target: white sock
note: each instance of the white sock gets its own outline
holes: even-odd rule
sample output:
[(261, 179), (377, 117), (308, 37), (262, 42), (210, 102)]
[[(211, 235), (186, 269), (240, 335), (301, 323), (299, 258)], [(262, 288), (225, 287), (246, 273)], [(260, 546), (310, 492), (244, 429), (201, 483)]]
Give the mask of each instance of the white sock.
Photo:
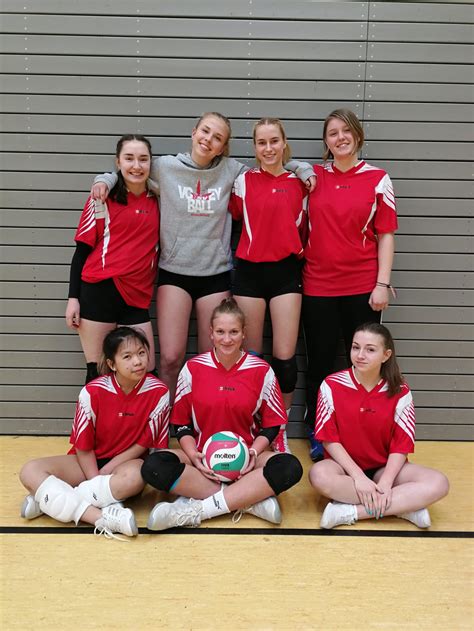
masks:
[(225, 500), (224, 495), (224, 490), (222, 489), (213, 495), (203, 500), (202, 501), (203, 510), (202, 519), (210, 519), (219, 515), (231, 513)]
[(110, 482), (112, 475), (96, 475), (98, 476), (80, 483), (74, 490), (85, 500), (92, 505), (99, 508), (103, 508), (117, 502), (118, 501), (112, 494), (110, 487)]

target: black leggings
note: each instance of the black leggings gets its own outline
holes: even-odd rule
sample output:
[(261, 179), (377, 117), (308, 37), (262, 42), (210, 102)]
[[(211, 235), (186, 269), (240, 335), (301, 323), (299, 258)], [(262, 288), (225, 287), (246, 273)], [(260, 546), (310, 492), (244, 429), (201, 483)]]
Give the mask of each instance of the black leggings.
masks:
[(360, 325), (366, 322), (380, 322), (381, 312), (373, 311), (368, 302), (371, 293), (338, 297), (327, 297), (303, 296), (302, 315), (308, 365), (306, 379), (306, 412), (305, 421), (310, 427), (314, 426), (316, 411), (317, 392), (321, 383), (327, 376), (335, 371), (335, 365), (338, 343), (342, 333), (345, 345), (347, 363), (350, 365), (350, 352), (354, 331)]

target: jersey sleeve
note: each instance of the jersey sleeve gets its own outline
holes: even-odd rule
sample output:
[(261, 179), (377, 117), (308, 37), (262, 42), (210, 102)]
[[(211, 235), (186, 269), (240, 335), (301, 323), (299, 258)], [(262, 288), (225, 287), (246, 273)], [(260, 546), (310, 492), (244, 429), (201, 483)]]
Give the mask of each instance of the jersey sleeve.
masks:
[(229, 209), (231, 213), (233, 219), (237, 221), (243, 219), (243, 212), (245, 192), (245, 174), (242, 174), (235, 180), (230, 198), (229, 205)]
[(171, 423), (174, 425), (189, 425), (192, 421), (192, 375), (186, 363), (179, 374), (174, 402), (171, 417)]
[(95, 445), (95, 425), (96, 415), (93, 409), (92, 404), (91, 396), (88, 390), (84, 387), (80, 392), (76, 406), (75, 417), (73, 423), (70, 439), (70, 443), (77, 449), (83, 451), (90, 451), (94, 449)]
[(389, 176), (385, 174), (377, 185), (375, 190), (376, 196), (376, 209), (374, 226), (377, 234), (391, 233), (396, 231), (398, 227), (398, 223), (396, 209), (396, 203), (394, 193), (393, 185)]
[(262, 428), (286, 424), (288, 420), (280, 388), (273, 369), (269, 367), (265, 375), (263, 384), (256, 411), (260, 413)]
[(169, 435), (169, 419), (170, 415), (169, 398), (169, 391), (166, 389), (149, 416), (148, 422), (142, 434), (137, 443), (142, 446), (148, 448), (163, 449), (168, 447)]
[(412, 395), (408, 388), (404, 386), (407, 391), (399, 400), (395, 409), (394, 424), (394, 429), (389, 449), (389, 453), (413, 453), (415, 440), (415, 412)]
[(333, 396), (331, 389), (327, 382), (323, 381), (319, 389), (316, 409), (315, 438), (320, 441), (333, 442), (340, 442), (340, 438), (337, 423), (336, 413), (334, 405)]
[(93, 248), (96, 244), (104, 230), (105, 218), (107, 210), (106, 204), (98, 200), (95, 200), (91, 197), (89, 197), (83, 210), (75, 236), (75, 241), (85, 243)]

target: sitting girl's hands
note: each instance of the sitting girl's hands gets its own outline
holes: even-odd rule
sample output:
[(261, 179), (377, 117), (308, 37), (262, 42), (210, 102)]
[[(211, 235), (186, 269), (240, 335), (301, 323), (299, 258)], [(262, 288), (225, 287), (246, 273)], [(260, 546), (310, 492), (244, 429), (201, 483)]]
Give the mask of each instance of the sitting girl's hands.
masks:
[(204, 457), (202, 453), (196, 450), (192, 456), (188, 456), (190, 459), (193, 466), (200, 471), (200, 473), (209, 479), (215, 482), (219, 481), (215, 473), (210, 469), (203, 464), (203, 459)]
[(378, 505), (378, 499), (377, 485), (364, 474), (354, 479), (354, 483), (355, 489), (361, 503), (369, 515), (375, 517), (375, 510)]

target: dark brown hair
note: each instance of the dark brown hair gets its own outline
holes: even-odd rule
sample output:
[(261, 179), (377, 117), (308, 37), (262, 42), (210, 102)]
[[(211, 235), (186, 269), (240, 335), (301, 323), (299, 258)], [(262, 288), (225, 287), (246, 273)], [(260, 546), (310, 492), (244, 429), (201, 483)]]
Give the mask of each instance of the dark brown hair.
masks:
[[(117, 172), (118, 179), (117, 182), (110, 192), (109, 197), (120, 204), (127, 205), (127, 188), (122, 174), (119, 168)], [(121, 137), (118, 142), (116, 148), (116, 158), (119, 158), (123, 147), (124, 143), (130, 141), (136, 141), (143, 142), (147, 147), (149, 154), (151, 164), (152, 156), (152, 150), (150, 141), (145, 137), (141, 135), (127, 134)]]
[(354, 335), (358, 332), (365, 332), (377, 335), (382, 338), (385, 350), (391, 350), (391, 356), (381, 366), (380, 372), (382, 377), (387, 381), (389, 398), (399, 393), (401, 386), (405, 381), (398, 365), (393, 338), (389, 330), (384, 325), (373, 322), (369, 322), (361, 325), (355, 330)]

